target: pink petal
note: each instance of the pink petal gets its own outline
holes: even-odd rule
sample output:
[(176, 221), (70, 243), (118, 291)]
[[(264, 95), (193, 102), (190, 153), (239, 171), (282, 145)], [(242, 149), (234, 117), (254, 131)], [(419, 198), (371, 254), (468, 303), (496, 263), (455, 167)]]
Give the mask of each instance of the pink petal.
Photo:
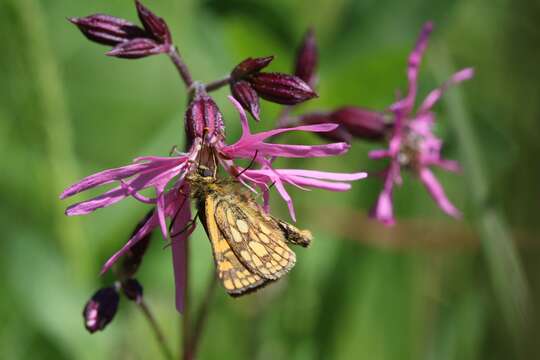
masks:
[(389, 226), (393, 225), (395, 221), (393, 214), (393, 210), (392, 197), (394, 184), (400, 180), (400, 170), (399, 163), (393, 159), (384, 175), (384, 183), (383, 188), (374, 206), (370, 212), (370, 216), (376, 219), (386, 225)]
[(286, 203), (288, 208), (291, 219), (295, 222), (296, 220), (294, 206), (292, 200), (290, 196), (287, 192), (280, 179), (278, 178), (275, 183), (276, 188), (279, 193)]
[[(174, 234), (180, 233), (177, 236), (171, 239), (173, 268), (175, 281), (176, 307), (181, 314), (184, 309), (184, 303), (186, 279), (188, 272), (187, 268), (188, 264), (186, 260), (185, 241), (188, 241), (189, 231), (184, 231), (186, 225), (191, 219), (190, 201), (184, 201), (176, 220), (173, 223), (171, 231)], [(182, 188), (185, 193), (189, 193), (189, 188), (186, 186)]]
[(322, 189), (332, 191), (337, 191), (341, 192), (349, 190), (352, 186), (348, 183), (338, 182), (332, 182), (315, 179), (307, 178), (299, 176), (289, 176), (287, 179), (290, 184), (297, 186), (306, 186), (306, 187)]
[(111, 268), (117, 260), (127, 252), (134, 245), (141, 239), (152, 231), (158, 224), (157, 216), (155, 212), (154, 212), (139, 230), (138, 232), (131, 237), (125, 245), (110, 258), (107, 261), (103, 267), (102, 266), (101, 274), (103, 274)]
[(68, 216), (86, 215), (100, 208), (106, 207), (118, 202), (128, 196), (127, 191), (121, 187), (116, 187), (101, 195), (89, 200), (77, 203), (70, 206), (66, 209), (65, 214)]
[(339, 155), (345, 153), (350, 147), (350, 145), (346, 143), (335, 143), (323, 145), (295, 145), (275, 144), (259, 143), (249, 147), (244, 147), (232, 153), (225, 149), (222, 151), (229, 157), (236, 157), (252, 158), (257, 151), (258, 156), (265, 156), (288, 157), (295, 158), (322, 157)]
[(354, 181), (363, 179), (368, 176), (366, 172), (348, 173), (343, 173), (329, 172), (309, 170), (291, 169), (280, 169), (276, 170), (279, 174), (281, 174), (297, 176), (320, 179), (326, 180), (341, 181)]
[(114, 188), (99, 196), (70, 206), (66, 210), (66, 215), (70, 216), (79, 215), (84, 215), (92, 212), (98, 209), (112, 205), (139, 190), (152, 186), (160, 185), (164, 188), (167, 182), (168, 182), (181, 171), (182, 171), (186, 163), (183, 163), (178, 166), (173, 167), (172, 169), (166, 170), (159, 168), (155, 168), (141, 173), (134, 178), (125, 182), (122, 186)]
[(376, 160), (384, 158), (391, 156), (388, 150), (384, 149), (376, 149), (378, 150), (373, 150), (368, 153), (368, 157), (371, 159)]
[(433, 29), (433, 24), (430, 22), (425, 23), (417, 40), (417, 42), (413, 50), (409, 55), (407, 72), (408, 82), (408, 93), (405, 98), (392, 105), (391, 109), (394, 111), (399, 111), (405, 115), (410, 113), (414, 105), (417, 89), (417, 83), (419, 68), (423, 55), (427, 46), (429, 36)]
[(426, 187), (431, 196), (442, 210), (449, 215), (457, 218), (461, 217), (460, 211), (456, 209), (446, 196), (444, 190), (441, 185), (430, 170), (426, 167), (422, 167), (419, 172), (419, 176), (421, 180)]
[(171, 163), (170, 167), (175, 166), (187, 160), (188, 158), (189, 153), (181, 153), (182, 155), (181, 156), (171, 157), (149, 156), (144, 156), (138, 157), (133, 160), (135, 162), (143, 162), (164, 163)]
[(439, 159), (436, 163), (432, 164), (439, 167), (447, 171), (452, 172), (460, 172), (462, 169), (458, 161), (452, 160), (447, 160)]
[(248, 119), (246, 114), (241, 104), (231, 95), (227, 96), (233, 105), (234, 105), (237, 110), (239, 114), (242, 128), (242, 137), (247, 136), (251, 134), (249, 127)]
[(370, 217), (374, 218), (382, 223), (387, 226), (391, 226), (395, 224), (395, 220), (393, 214), (393, 209), (391, 193), (384, 191), (380, 193), (380, 194), (375, 205), (370, 212)]
[(165, 201), (165, 196), (164, 191), (161, 187), (161, 189), (156, 189), (157, 194), (157, 203), (156, 210), (158, 217), (159, 225), (164, 239), (167, 239), (169, 234), (168, 235), (168, 230), (165, 217), (166, 206)]
[(137, 164), (133, 164), (117, 168), (106, 170), (89, 176), (70, 186), (60, 195), (60, 199), (64, 199), (83, 191), (96, 186), (105, 184), (132, 176), (143, 170), (147, 169), (153, 165), (148, 163), (139, 163)]
[(441, 97), (448, 88), (449, 86), (458, 84), (463, 81), (470, 79), (474, 76), (474, 70), (471, 68), (466, 68), (452, 75), (450, 79), (441, 86), (431, 91), (425, 99), (419, 108), (418, 113), (422, 113), (430, 110), (433, 106)]

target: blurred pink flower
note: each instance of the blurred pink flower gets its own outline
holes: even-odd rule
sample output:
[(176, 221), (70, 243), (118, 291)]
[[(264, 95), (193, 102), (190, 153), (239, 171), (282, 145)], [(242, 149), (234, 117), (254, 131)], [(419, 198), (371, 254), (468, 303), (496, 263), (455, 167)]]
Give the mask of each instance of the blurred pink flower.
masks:
[(382, 175), (384, 183), (383, 188), (372, 210), (371, 215), (386, 225), (391, 225), (395, 222), (393, 214), (392, 196), (394, 185), (401, 183), (400, 170), (404, 167), (416, 173), (421, 181), (437, 204), (444, 212), (453, 217), (460, 217), (460, 213), (448, 199), (442, 187), (430, 169), (431, 166), (436, 166), (449, 171), (459, 171), (459, 165), (456, 161), (441, 159), (442, 140), (435, 136), (432, 131), (435, 118), (432, 108), (441, 97), (450, 85), (454, 85), (471, 78), (474, 73), (472, 68), (466, 68), (457, 72), (442, 86), (431, 91), (415, 112), (413, 110), (417, 92), (417, 82), (419, 67), (423, 54), (427, 46), (428, 38), (433, 28), (432, 23), (428, 21), (424, 26), (415, 47), (409, 56), (407, 73), (408, 79), (408, 91), (406, 96), (390, 106), (389, 111), (394, 115), (394, 125), (387, 149), (371, 151), (369, 155), (371, 159), (390, 158), (390, 163)]

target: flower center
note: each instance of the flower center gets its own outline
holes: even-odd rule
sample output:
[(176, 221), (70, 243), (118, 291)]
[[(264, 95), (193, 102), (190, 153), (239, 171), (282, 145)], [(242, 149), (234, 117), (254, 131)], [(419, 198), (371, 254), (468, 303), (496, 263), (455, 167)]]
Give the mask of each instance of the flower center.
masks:
[(415, 132), (410, 129), (407, 129), (405, 134), (404, 139), (397, 157), (399, 164), (403, 167), (414, 169), (418, 167), (419, 161), (419, 155), (421, 147), (422, 142), (424, 139), (422, 136)]

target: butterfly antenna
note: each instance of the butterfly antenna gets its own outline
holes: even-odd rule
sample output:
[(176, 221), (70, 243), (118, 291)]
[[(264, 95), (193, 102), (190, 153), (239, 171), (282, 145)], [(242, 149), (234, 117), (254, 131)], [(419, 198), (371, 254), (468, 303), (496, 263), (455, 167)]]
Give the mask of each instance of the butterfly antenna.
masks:
[(218, 169), (217, 164), (216, 155), (213, 148), (212, 149), (212, 153), (213, 167), (214, 165), (213, 172), (213, 177), (214, 179), (217, 178), (217, 173)]
[(240, 176), (250, 168), (254, 163), (256, 159), (258, 154), (258, 150), (256, 150), (255, 153), (248, 166), (245, 168), (239, 173), (234, 177), (238, 177), (237, 178)]

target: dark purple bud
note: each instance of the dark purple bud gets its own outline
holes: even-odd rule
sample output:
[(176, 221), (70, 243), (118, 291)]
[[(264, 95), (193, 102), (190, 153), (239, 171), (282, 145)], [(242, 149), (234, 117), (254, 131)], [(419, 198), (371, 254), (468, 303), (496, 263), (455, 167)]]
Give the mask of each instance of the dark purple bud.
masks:
[[(148, 248), (152, 234), (151, 232), (150, 232), (133, 245), (121, 258), (115, 267), (116, 271), (116, 276), (121, 280), (128, 279), (134, 276), (138, 270), (142, 262), (142, 260)], [(144, 218), (140, 220), (131, 235), (130, 238), (136, 234), (154, 213), (153, 209), (146, 214)]]
[(106, 287), (97, 291), (87, 303), (83, 311), (83, 316), (86, 329), (91, 333), (103, 330), (113, 319), (117, 311), (119, 300), (119, 295), (114, 287)]
[(79, 28), (83, 35), (92, 41), (105, 45), (115, 46), (119, 44), (133, 39), (147, 36), (145, 30), (123, 19), (103, 14), (95, 14), (81, 18), (69, 18), (68, 20)]
[[(340, 125), (335, 129), (331, 131), (327, 132), (320, 132), (316, 134), (321, 137), (328, 140), (332, 141), (345, 142), (350, 143), (352, 140), (352, 136), (344, 126)], [(311, 113), (303, 115), (299, 118), (299, 123), (307, 125), (312, 125), (324, 123), (333, 123), (332, 119), (329, 113)]]
[(259, 103), (259, 97), (256, 92), (252, 87), (247, 81), (241, 80), (230, 84), (232, 96), (242, 105), (242, 107), (246, 110), (259, 122), (259, 112), (260, 108)]
[(352, 136), (362, 139), (377, 140), (383, 139), (391, 126), (385, 118), (383, 113), (358, 107), (346, 106), (336, 110), (330, 114), (331, 122), (342, 125)]
[(143, 288), (141, 284), (136, 279), (132, 278), (122, 281), (121, 286), (124, 293), (126, 297), (130, 300), (138, 302), (142, 299), (143, 293)]
[(153, 55), (162, 53), (168, 51), (165, 47), (155, 42), (154, 40), (146, 38), (138, 38), (119, 44), (105, 55), (121, 58), (133, 59), (141, 58)]
[(195, 96), (188, 108), (185, 115), (185, 127), (188, 140), (188, 146), (191, 146), (192, 141), (196, 138), (201, 138), (206, 137), (210, 144), (213, 138), (218, 137), (223, 137), (224, 129), (222, 115), (218, 107), (211, 97), (202, 89), (199, 88), (196, 92)]
[(157, 16), (146, 7), (138, 0), (136, 0), (136, 6), (139, 18), (144, 27), (148, 33), (152, 35), (152, 37), (160, 43), (169, 45), (173, 43), (172, 42), (171, 35), (168, 27), (166, 23), (162, 18)]
[(301, 79), (295, 76), (281, 73), (255, 73), (250, 76), (248, 80), (259, 96), (269, 101), (285, 105), (294, 105), (313, 98), (317, 96), (315, 92)]
[(236, 80), (241, 79), (248, 75), (253, 73), (258, 72), (270, 64), (274, 57), (272, 55), (267, 57), (255, 58), (248, 58), (243, 61), (235, 67), (231, 73), (231, 78)]
[(318, 52), (316, 43), (315, 36), (313, 29), (309, 29), (306, 33), (302, 42), (297, 52), (296, 60), (295, 75), (302, 79), (308, 84), (313, 85), (318, 61)]

